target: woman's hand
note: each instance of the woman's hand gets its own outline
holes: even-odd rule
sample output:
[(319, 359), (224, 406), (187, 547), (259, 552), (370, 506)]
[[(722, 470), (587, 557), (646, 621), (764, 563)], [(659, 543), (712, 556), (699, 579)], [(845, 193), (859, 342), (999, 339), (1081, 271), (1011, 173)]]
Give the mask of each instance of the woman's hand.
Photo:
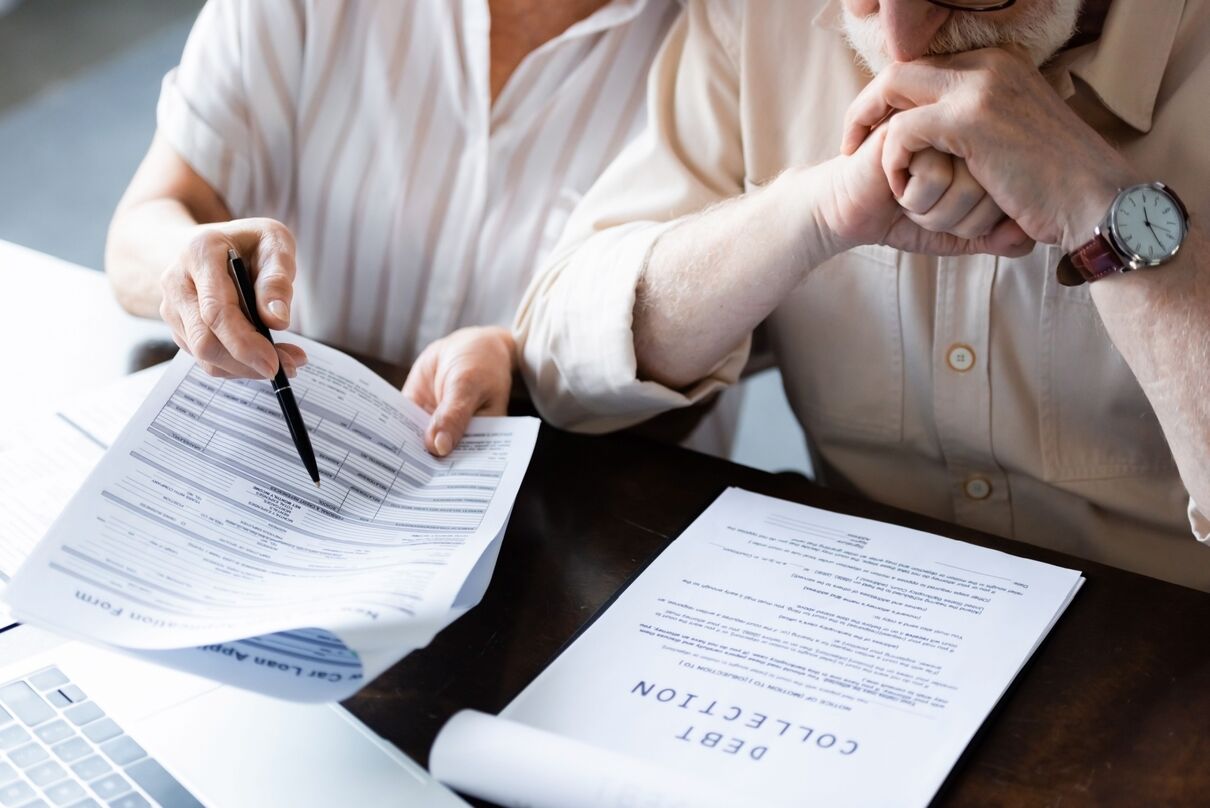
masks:
[(279, 343), (275, 346), (259, 334), (241, 310), (237, 291), (227, 269), (228, 249), (234, 249), (248, 265), (255, 285), (258, 314), (270, 329), (288, 329), (295, 267), (295, 242), (287, 227), (272, 219), (254, 218), (199, 226), (174, 264), (161, 275), (162, 300), (159, 314), (170, 328), (177, 346), (193, 355), (205, 372), (221, 378), (270, 378), (276, 373), (279, 361), (288, 376), (294, 376), (298, 368), (307, 362), (305, 354), (297, 345)]
[(433, 415), (425, 436), (426, 448), (436, 456), (446, 456), (458, 444), (471, 418), (477, 415), (506, 415), (515, 363), (515, 346), (511, 333), (502, 327), (472, 327), (461, 329), (435, 341), (425, 348), (412, 367), (402, 389), (403, 394)]

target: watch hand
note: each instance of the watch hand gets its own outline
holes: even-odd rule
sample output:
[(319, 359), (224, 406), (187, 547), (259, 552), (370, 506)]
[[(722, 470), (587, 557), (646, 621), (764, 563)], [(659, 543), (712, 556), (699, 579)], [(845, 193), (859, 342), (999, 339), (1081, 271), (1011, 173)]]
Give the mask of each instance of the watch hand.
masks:
[(1144, 197), (1142, 201), (1141, 210), (1143, 221), (1145, 226), (1149, 228), (1151, 227), (1151, 224), (1149, 218), (1146, 198)]
[(1157, 234), (1155, 232), (1154, 227), (1150, 223), (1145, 220), (1146, 225), (1157, 245), (1162, 250), (1166, 249), (1163, 244), (1159, 239)]

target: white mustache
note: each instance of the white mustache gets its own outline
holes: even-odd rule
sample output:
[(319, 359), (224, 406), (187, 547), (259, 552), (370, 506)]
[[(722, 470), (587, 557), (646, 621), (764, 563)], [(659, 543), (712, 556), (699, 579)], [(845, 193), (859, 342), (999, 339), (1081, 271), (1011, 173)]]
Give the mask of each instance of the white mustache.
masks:
[[(1014, 44), (1023, 48), (1038, 67), (1048, 61), (1073, 34), (1083, 0), (1024, 0), (1020, 13), (1006, 21), (971, 12), (954, 12), (933, 38), (927, 51), (927, 55), (940, 55)], [(893, 61), (887, 53), (882, 23), (877, 13), (867, 16), (858, 16), (843, 8), (844, 34), (862, 63), (873, 73), (879, 72)]]

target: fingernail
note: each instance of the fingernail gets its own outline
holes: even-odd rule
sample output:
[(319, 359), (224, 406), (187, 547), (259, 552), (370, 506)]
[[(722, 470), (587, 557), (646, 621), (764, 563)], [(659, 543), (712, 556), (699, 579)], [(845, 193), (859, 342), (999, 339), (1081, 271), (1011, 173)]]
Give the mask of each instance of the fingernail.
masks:
[(442, 431), (438, 432), (434, 440), (434, 445), (438, 455), (443, 457), (449, 454), (452, 448), (452, 439), (448, 433)]
[(284, 301), (278, 299), (271, 301), (268, 305), (269, 311), (276, 317), (285, 322), (289, 323), (289, 311)]

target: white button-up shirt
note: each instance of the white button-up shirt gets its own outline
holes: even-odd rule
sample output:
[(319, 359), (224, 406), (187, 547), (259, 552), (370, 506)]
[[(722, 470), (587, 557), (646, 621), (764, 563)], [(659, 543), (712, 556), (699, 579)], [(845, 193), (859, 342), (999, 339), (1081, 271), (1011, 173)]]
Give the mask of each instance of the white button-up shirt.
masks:
[(616, 0), (527, 55), (493, 104), (489, 84), (489, 13), (487, 0), (360, 0), (210, 0), (197, 20), (178, 68), (165, 77), (158, 112), (159, 131), (180, 155), (221, 195), (234, 217), (269, 216), (284, 222), (297, 237), (298, 263), (293, 329), (340, 347), (406, 364), (429, 342), (462, 325), (508, 324), (535, 268), (556, 241), (574, 205), (623, 146), (644, 126), (645, 74), (680, 5), (670, 0)]

